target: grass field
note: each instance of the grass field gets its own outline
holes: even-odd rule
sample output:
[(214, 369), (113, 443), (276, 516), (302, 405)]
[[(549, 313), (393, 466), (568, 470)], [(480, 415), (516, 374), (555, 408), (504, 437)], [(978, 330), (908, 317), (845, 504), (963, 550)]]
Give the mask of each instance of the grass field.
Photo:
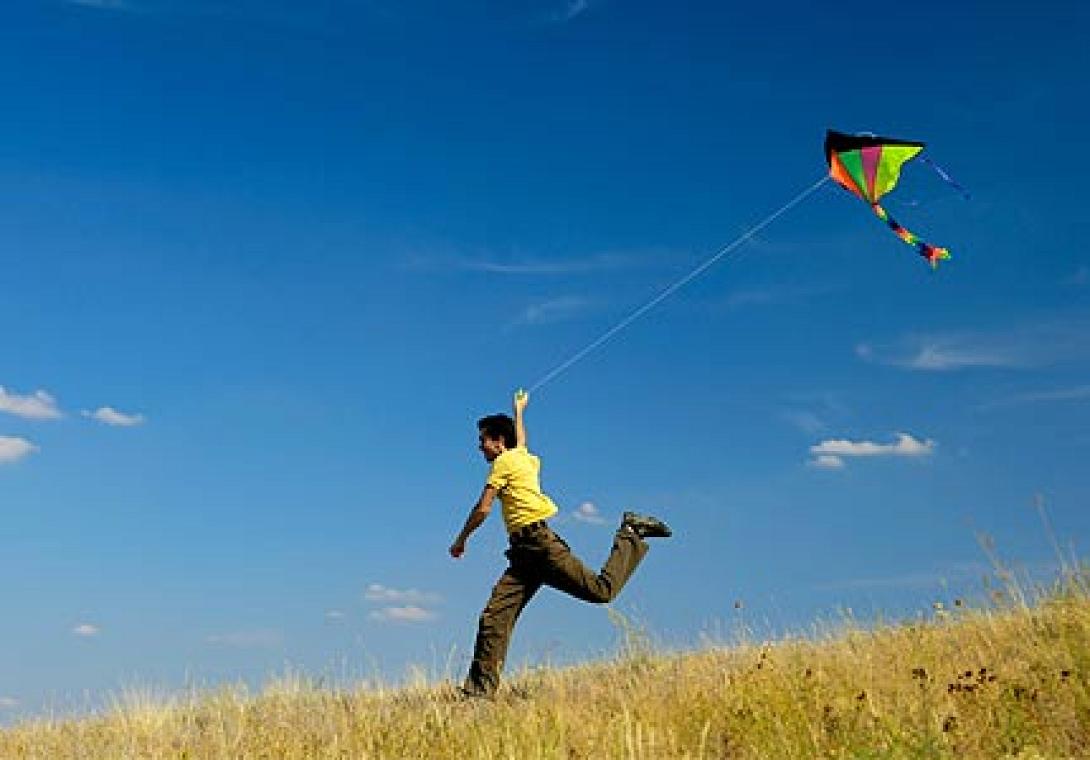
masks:
[(657, 653), (636, 638), (615, 660), (562, 669), (540, 669), (514, 674), (495, 702), (459, 701), (448, 684), (385, 690), (335, 690), (314, 685), (301, 678), (279, 680), (255, 696), (237, 688), (187, 696), (168, 703), (127, 699), (101, 715), (74, 721), (24, 723), (0, 733), (0, 758), (485, 758), (1090, 758), (1090, 587), (1085, 573), (1069, 572), (1057, 586), (1030, 599), (1010, 582), (983, 608), (970, 608), (957, 599), (938, 606), (921, 620), (866, 629), (847, 623), (825, 637), (712, 647), (689, 653)]

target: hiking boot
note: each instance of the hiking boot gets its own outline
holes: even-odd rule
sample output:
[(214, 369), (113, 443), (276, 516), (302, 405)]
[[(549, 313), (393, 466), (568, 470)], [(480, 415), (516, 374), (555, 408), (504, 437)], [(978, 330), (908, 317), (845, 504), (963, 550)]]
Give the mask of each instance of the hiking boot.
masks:
[(632, 512), (625, 512), (623, 516), (622, 527), (627, 527), (631, 529), (641, 538), (662, 537), (670, 537), (673, 533), (666, 524), (654, 517), (642, 515)]

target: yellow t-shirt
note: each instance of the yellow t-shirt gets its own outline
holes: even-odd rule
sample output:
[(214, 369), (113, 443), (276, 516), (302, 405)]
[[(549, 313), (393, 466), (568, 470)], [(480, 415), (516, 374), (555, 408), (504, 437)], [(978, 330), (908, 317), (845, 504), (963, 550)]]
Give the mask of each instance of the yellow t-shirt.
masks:
[(558, 509), (549, 497), (542, 493), (539, 482), (540, 460), (523, 446), (504, 451), (493, 462), (486, 484), (497, 489), (501, 501), (503, 516), (508, 532), (537, 521), (546, 519), (557, 513)]

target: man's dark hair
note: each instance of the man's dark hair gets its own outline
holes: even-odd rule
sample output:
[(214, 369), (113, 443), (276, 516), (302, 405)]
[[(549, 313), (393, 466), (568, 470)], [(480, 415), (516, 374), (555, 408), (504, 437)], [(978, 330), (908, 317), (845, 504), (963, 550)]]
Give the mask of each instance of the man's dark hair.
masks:
[(517, 435), (514, 420), (506, 414), (501, 413), (487, 416), (480, 419), (477, 423), (478, 429), (487, 437), (491, 439), (502, 438), (506, 447), (513, 450), (517, 445)]

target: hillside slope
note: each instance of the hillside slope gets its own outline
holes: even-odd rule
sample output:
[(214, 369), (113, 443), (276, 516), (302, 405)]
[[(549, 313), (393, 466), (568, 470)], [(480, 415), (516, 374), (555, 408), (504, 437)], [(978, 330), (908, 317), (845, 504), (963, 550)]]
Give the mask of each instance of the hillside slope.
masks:
[(1090, 757), (1090, 596), (1077, 584), (1030, 607), (1012, 599), (990, 611), (966, 610), (958, 602), (929, 620), (866, 631), (849, 627), (826, 639), (708, 649), (683, 655), (632, 651), (615, 661), (558, 670), (536, 670), (515, 676), (496, 702), (461, 702), (449, 687), (378, 691), (338, 692), (297, 682), (274, 685), (254, 697), (234, 688), (196, 696), (170, 705), (130, 705), (81, 721), (27, 723), (0, 733), (0, 758), (374, 758), (932, 758), (1037, 758)]

